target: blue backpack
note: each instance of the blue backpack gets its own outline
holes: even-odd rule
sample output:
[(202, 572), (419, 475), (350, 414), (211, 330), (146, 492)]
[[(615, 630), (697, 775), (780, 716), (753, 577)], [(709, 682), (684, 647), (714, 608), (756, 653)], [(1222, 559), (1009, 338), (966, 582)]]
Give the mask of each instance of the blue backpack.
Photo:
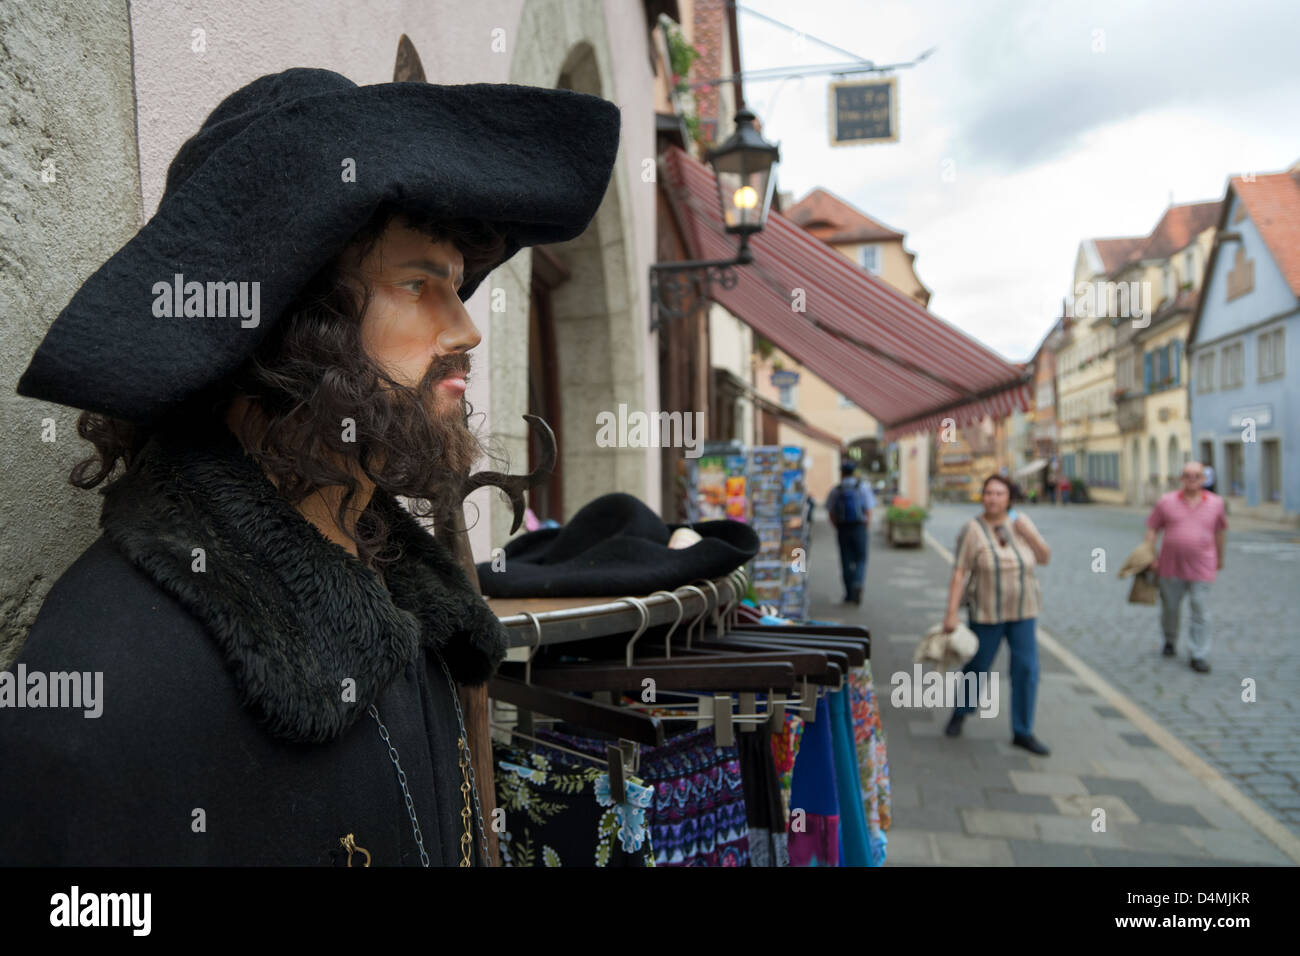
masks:
[(843, 483), (836, 489), (838, 493), (836, 497), (834, 508), (835, 519), (837, 524), (848, 524), (861, 523), (864, 519), (862, 504), (862, 497), (859, 490), (859, 482), (855, 479), (852, 486), (848, 487)]

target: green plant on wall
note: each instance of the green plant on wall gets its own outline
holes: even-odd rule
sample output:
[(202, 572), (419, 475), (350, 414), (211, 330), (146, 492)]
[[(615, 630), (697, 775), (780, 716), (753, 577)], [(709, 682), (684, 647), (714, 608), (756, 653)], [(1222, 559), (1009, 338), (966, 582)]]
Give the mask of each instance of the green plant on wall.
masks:
[(688, 43), (678, 27), (665, 17), (661, 22), (665, 33), (669, 55), (669, 64), (672, 74), (673, 91), (683, 100), (689, 100), (690, 108), (683, 111), (682, 119), (692, 140), (698, 144), (704, 145), (701, 138), (701, 124), (698, 114), (698, 104), (694, 93), (690, 88), (689, 74), (695, 63), (701, 56), (701, 51), (696, 47)]

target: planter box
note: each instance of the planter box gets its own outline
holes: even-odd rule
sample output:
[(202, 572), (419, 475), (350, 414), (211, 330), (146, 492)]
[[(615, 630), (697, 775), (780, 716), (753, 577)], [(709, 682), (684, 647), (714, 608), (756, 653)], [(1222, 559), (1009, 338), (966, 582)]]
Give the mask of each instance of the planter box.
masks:
[(923, 543), (922, 532), (923, 522), (888, 522), (887, 527), (887, 536), (890, 544), (895, 546), (902, 545), (912, 545), (919, 546)]

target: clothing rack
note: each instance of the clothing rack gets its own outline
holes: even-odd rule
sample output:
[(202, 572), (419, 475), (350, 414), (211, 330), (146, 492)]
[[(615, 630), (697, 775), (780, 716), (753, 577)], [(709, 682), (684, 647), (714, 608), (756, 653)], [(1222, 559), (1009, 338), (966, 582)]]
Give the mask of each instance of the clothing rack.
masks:
[[(581, 640), (634, 631), (643, 624), (640, 609), (630, 600), (622, 598), (601, 599), (585, 598), (487, 598), (487, 603), (505, 627), (509, 647), (532, 647)], [(681, 633), (690, 624), (718, 611), (720, 601), (722, 607), (737, 603), (744, 595), (744, 585), (738, 583), (738, 574), (678, 588), (673, 591), (676, 601), (666, 591), (647, 596), (628, 596), (643, 604), (648, 615), (647, 628), (681, 621)]]

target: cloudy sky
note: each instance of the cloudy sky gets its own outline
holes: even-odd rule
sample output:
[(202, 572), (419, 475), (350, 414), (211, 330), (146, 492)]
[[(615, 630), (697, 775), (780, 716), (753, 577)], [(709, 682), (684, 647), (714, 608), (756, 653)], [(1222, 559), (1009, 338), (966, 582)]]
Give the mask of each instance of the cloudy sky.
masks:
[[(934, 292), (929, 308), (1015, 361), (1029, 358), (1071, 285), (1074, 256), (1081, 238), (1147, 234), (1170, 202), (1220, 199), (1230, 173), (1279, 171), (1300, 158), (1300, 5), (1293, 0), (1065, 0), (799, 0), (741, 0), (739, 19), (744, 70), (849, 60), (810, 38), (824, 39), (878, 64), (907, 61), (933, 46), (936, 52), (915, 68), (899, 71), (899, 143), (831, 148), (827, 126), (828, 76), (745, 83), (746, 100), (763, 121), (765, 137), (782, 145), (781, 189), (799, 198), (821, 185), (906, 235), (920, 279)], [(748, 12), (746, 7), (808, 33), (803, 39)]]

